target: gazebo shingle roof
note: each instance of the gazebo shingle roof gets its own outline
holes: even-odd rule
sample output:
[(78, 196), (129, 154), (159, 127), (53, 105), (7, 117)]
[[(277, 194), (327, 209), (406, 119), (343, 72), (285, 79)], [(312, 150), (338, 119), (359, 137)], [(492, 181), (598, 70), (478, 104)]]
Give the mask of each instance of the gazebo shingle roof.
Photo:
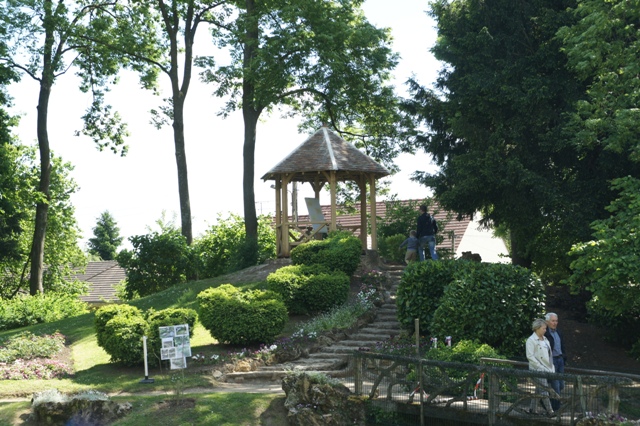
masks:
[(328, 128), (323, 126), (313, 134), (285, 158), (263, 176), (262, 180), (275, 179), (277, 175), (292, 173), (296, 175), (292, 180), (301, 181), (311, 180), (311, 175), (304, 175), (325, 171), (342, 172), (347, 175), (362, 172), (372, 174), (379, 178), (390, 174), (386, 168), (376, 162)]

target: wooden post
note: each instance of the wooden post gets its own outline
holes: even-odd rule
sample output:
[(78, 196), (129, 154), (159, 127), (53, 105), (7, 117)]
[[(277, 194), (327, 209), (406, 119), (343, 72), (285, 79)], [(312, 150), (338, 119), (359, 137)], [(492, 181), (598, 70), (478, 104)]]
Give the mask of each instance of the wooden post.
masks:
[(376, 184), (375, 177), (372, 173), (369, 178), (370, 188), (370, 204), (371, 226), (371, 250), (378, 250), (377, 237), (377, 223), (376, 200)]
[(619, 390), (617, 384), (611, 384), (607, 386), (608, 394), (608, 415), (617, 415), (619, 410), (620, 399), (619, 394)]
[(279, 177), (275, 182), (275, 212), (276, 234), (276, 252), (278, 257), (284, 257), (285, 255), (283, 251), (282, 240), (282, 233), (283, 229), (282, 224), (281, 199), (280, 193), (281, 189), (281, 181)]
[(362, 395), (363, 391), (362, 375), (362, 371), (364, 362), (364, 357), (358, 357), (356, 354), (354, 357), (354, 393), (357, 395)]
[(361, 192), (360, 195), (360, 220), (361, 224), (360, 233), (360, 237), (362, 244), (363, 250), (368, 250), (367, 231), (367, 197), (366, 190), (367, 186), (365, 177), (358, 178), (358, 185)]
[(499, 408), (500, 403), (500, 399), (498, 394), (499, 388), (499, 380), (495, 372), (491, 372), (493, 373), (488, 373), (489, 377), (489, 384), (488, 407), (488, 425), (495, 425), (497, 418), (497, 412)]
[(290, 257), (289, 231), (289, 227), (288, 200), (288, 193), (287, 189), (288, 183), (288, 178), (284, 176), (283, 177), (281, 185), (282, 209), (282, 247), (285, 257)]
[(337, 203), (336, 198), (337, 187), (336, 186), (336, 172), (331, 170), (330, 175), (330, 180), (331, 206), (331, 220), (329, 230), (334, 231), (337, 229), (336, 222), (337, 211), (336, 204)]

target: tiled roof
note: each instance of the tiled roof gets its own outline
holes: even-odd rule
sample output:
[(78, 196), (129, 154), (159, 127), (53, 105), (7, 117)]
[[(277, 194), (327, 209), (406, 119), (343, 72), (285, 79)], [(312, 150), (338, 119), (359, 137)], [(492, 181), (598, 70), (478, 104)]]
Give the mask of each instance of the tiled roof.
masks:
[(89, 294), (79, 297), (84, 301), (90, 303), (99, 303), (117, 301), (118, 299), (115, 293), (115, 286), (126, 278), (125, 270), (119, 266), (116, 261), (92, 261), (87, 264), (85, 273), (75, 275), (71, 278), (89, 283)]
[(327, 127), (321, 127), (297, 148), (262, 177), (263, 180), (274, 179), (276, 175), (282, 174), (297, 173), (293, 180), (300, 181), (312, 180), (316, 173), (326, 171), (335, 171), (347, 175), (355, 173), (369, 173), (381, 177), (389, 175), (389, 171), (351, 144), (347, 142)]
[[(449, 230), (454, 232), (453, 253), (456, 253), (462, 239), (471, 221), (470, 217), (457, 220), (454, 213), (444, 229), (443, 225), (450, 213), (439, 209), (438, 205), (435, 203), (430, 207), (429, 212), (438, 211), (434, 216), (439, 226), (439, 234), (444, 237), (443, 242), (437, 246), (440, 247), (450, 249), (452, 248), (452, 242), (448, 234)], [(360, 204), (355, 204), (358, 213), (338, 215), (336, 219), (337, 226), (348, 227), (360, 225)], [(376, 204), (376, 214), (380, 219), (378, 223), (382, 222), (386, 216), (386, 205), (385, 201), (378, 201)], [(331, 213), (330, 205), (324, 205), (320, 207), (326, 219), (329, 220)], [(298, 215), (298, 222), (308, 222), (310, 220), (308, 215)], [(404, 200), (400, 203), (407, 204), (414, 201), (418, 206), (423, 200)], [(367, 212), (370, 213), (370, 206), (367, 204)], [(416, 219), (419, 214), (416, 207)], [(354, 233), (359, 236), (359, 230)]]

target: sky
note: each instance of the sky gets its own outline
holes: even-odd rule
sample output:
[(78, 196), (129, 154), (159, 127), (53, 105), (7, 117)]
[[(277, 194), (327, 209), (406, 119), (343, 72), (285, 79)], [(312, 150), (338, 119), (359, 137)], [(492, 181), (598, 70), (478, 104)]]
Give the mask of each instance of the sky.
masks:
[[(77, 78), (70, 72), (58, 79), (52, 90), (49, 112), (49, 136), (52, 152), (75, 167), (71, 175), (80, 188), (72, 197), (78, 224), (82, 232), (81, 247), (85, 247), (102, 212), (107, 211), (113, 216), (125, 240), (124, 247), (131, 247), (127, 242), (129, 237), (148, 233), (163, 215), (180, 226), (177, 174), (172, 129), (167, 126), (158, 131), (150, 122), (150, 109), (159, 107), (162, 99), (171, 93), (168, 88), (158, 97), (139, 87), (137, 76), (132, 73), (123, 74), (118, 85), (106, 97), (128, 124), (130, 135), (127, 141), (129, 152), (124, 158), (107, 150), (100, 152), (89, 138), (74, 136), (74, 132), (82, 128), (81, 117), (91, 100), (79, 91)], [(243, 124), (241, 110), (224, 119), (217, 115), (225, 101), (212, 96), (213, 88), (195, 78), (187, 95), (185, 113), (185, 132), (188, 175), (194, 237), (199, 236), (215, 223), (219, 215), (226, 218), (230, 212), (243, 216), (242, 169)], [(406, 94), (404, 82), (413, 75), (422, 85), (431, 86), (440, 67), (429, 51), (436, 39), (435, 23), (425, 14), (429, 4), (424, 0), (365, 0), (363, 9), (369, 21), (378, 27), (390, 27), (394, 38), (393, 49), (400, 54), (400, 61), (394, 73), (394, 83), (399, 94)], [(272, 181), (261, 181), (261, 177), (305, 140), (310, 134), (297, 132), (298, 119), (282, 119), (276, 111), (269, 116), (264, 113), (258, 126), (255, 159), (255, 197), (257, 214), (273, 213), (275, 206), (275, 190), (271, 189)], [(38, 84), (25, 75), (20, 83), (10, 86), (8, 91), (15, 99), (11, 113), (21, 115), (21, 120), (16, 132), (22, 143), (36, 146), (36, 115)], [(436, 170), (426, 154), (403, 154), (395, 161), (401, 171), (391, 178), (391, 192), (401, 199), (424, 198), (432, 194), (429, 189), (410, 181), (413, 171)], [(198, 33), (194, 49), (197, 55), (210, 49), (207, 32)], [(303, 197), (314, 195), (308, 184), (299, 187), (299, 214), (306, 214)], [(161, 75), (161, 86), (167, 87), (168, 77)], [(323, 193), (320, 202), (326, 205), (329, 195)]]

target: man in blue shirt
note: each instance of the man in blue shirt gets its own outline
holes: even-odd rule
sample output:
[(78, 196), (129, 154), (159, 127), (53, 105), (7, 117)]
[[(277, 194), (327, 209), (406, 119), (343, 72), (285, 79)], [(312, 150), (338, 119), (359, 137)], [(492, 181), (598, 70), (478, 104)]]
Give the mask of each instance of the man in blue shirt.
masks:
[[(545, 335), (549, 342), (551, 347), (554, 367), (556, 373), (564, 373), (565, 364), (567, 356), (564, 347), (564, 340), (562, 334), (558, 328), (558, 315), (554, 313), (550, 312), (544, 316), (548, 326)], [(560, 380), (550, 380), (550, 386), (554, 389), (556, 393), (560, 394), (564, 387), (564, 381)], [(554, 411), (557, 411), (560, 407), (560, 401), (556, 399), (551, 399), (551, 404)]]

